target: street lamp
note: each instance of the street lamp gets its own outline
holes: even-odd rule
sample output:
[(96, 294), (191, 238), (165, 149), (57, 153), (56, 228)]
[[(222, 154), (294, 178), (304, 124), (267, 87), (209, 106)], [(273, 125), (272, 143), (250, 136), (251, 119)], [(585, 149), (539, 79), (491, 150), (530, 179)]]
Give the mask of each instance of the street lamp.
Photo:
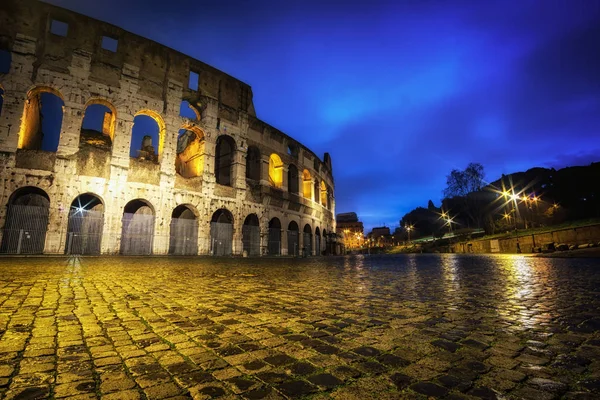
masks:
[[(515, 206), (516, 202), (519, 198), (519, 195), (514, 193), (514, 188), (511, 188), (510, 192), (506, 190), (502, 192), (503, 197), (506, 199), (510, 198), (510, 201), (512, 205), (512, 211), (515, 215), (514, 222), (514, 226), (516, 241), (516, 245), (517, 253), (521, 253), (518, 234), (517, 229), (517, 225), (516, 210)], [(506, 212), (505, 215), (507, 215)]]
[(412, 225), (408, 225), (404, 228), (407, 230), (408, 236), (408, 241), (410, 244), (410, 235), (411, 231), (414, 227)]

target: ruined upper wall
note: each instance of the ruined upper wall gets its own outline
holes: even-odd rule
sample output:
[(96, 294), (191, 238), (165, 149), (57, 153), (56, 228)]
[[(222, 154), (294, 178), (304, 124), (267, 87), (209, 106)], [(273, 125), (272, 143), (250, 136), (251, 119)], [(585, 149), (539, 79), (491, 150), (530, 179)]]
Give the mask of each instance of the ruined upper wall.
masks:
[[(126, 31), (116, 26), (58, 7), (35, 0), (1, 0), (0, 5), (0, 49), (12, 49), (17, 33), (37, 38), (36, 54), (39, 61), (34, 68), (34, 76), (39, 66), (68, 74), (74, 51), (85, 51), (91, 54), (91, 70), (90, 79), (109, 86), (118, 87), (124, 63), (140, 68), (139, 77), (145, 81), (140, 87), (140, 94), (159, 99), (164, 100), (168, 80), (175, 80), (181, 82), (184, 89), (182, 98), (197, 104), (202, 96), (213, 98), (225, 107), (255, 115), (250, 86), (206, 64), (158, 43)], [(68, 31), (66, 37), (50, 33), (50, 26), (53, 19), (68, 24)], [(118, 40), (116, 53), (102, 48), (102, 40), (104, 36)], [(199, 77), (198, 90), (188, 89), (190, 71), (197, 73)]]

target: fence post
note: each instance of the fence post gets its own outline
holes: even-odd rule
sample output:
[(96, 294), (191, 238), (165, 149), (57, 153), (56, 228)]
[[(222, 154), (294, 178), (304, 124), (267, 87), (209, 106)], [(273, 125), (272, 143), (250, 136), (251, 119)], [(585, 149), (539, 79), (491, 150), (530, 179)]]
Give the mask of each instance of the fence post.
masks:
[(20, 229), (19, 232), (19, 236), (18, 241), (17, 250), (16, 254), (21, 254), (21, 250), (23, 235), (23, 229)]
[(67, 234), (68, 236), (67, 252), (70, 256), (72, 247), (73, 234), (72, 232), (68, 232)]

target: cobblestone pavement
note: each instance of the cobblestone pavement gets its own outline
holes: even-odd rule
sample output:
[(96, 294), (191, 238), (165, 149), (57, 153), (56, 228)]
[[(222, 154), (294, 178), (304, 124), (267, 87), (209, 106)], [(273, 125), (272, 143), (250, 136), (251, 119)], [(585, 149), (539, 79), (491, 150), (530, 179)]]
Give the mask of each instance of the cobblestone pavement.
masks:
[(322, 398), (348, 399), (461, 398), (589, 399), (600, 398), (600, 259), (546, 259), (511, 256), (410, 255), (307, 259), (81, 258), (18, 258), (0, 260), (0, 396), (9, 399), (59, 398), (84, 399), (243, 398), (247, 399)]

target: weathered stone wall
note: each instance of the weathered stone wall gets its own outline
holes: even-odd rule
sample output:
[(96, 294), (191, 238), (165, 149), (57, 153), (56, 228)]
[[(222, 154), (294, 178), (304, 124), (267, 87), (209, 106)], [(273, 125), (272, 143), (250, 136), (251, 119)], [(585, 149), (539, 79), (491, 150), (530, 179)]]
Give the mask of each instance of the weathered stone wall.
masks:
[[(529, 253), (534, 248), (542, 247), (549, 243), (567, 244), (579, 245), (600, 242), (600, 225), (591, 225), (573, 228), (562, 229), (550, 232), (537, 234), (518, 235), (518, 242), (522, 253)], [(457, 243), (452, 246), (452, 251), (459, 253), (516, 253), (517, 249), (517, 238), (514, 234), (509, 237), (491, 240), (489, 239), (483, 239)]]
[[(4, 91), (4, 101), (0, 116), (0, 225), (4, 227), (10, 195), (17, 189), (32, 186), (44, 190), (50, 199), (50, 213), (44, 253), (61, 253), (65, 252), (68, 214), (72, 202), (81, 194), (90, 193), (101, 199), (105, 209), (102, 253), (119, 253), (124, 206), (133, 199), (142, 199), (151, 205), (155, 215), (153, 254), (167, 254), (169, 247), (169, 228), (173, 210), (180, 205), (187, 205), (197, 217), (199, 237), (198, 244), (199, 255), (210, 251), (210, 223), (212, 214), (224, 207), (234, 215), (233, 254), (242, 254), (242, 226), (249, 213), (257, 214), (261, 229), (261, 248), (266, 246), (269, 219), (279, 217), (283, 231), (292, 220), (302, 229), (308, 223), (314, 236), (315, 230), (335, 232), (334, 184), (329, 156), (324, 163), (306, 147), (255, 117), (251, 87), (216, 69), (159, 44), (125, 31), (117, 27), (70, 11), (33, 0), (6, 0), (0, 3), (0, 48), (11, 52), (10, 73), (0, 76), (0, 84)], [(19, 142), (36, 116), (24, 113), (33, 95), (45, 91), (54, 93), (64, 101), (62, 124), (57, 152), (19, 149)], [(95, 103), (104, 104), (113, 110), (115, 120), (111, 150), (80, 144), (81, 128), (87, 105)], [(201, 132), (204, 142), (202, 176), (185, 179), (175, 171), (178, 132), (183, 126)], [(161, 128), (157, 164), (129, 158), (133, 120), (139, 113), (151, 116)], [(314, 180), (326, 184), (331, 202), (329, 209), (312, 200), (287, 194), (287, 167), (291, 162), (301, 171), (308, 168)], [(235, 142), (232, 186), (216, 185), (214, 172), (216, 140), (221, 135), (229, 135)], [(260, 147), (262, 164), (260, 190), (246, 180), (246, 151), (252, 143)], [(283, 190), (273, 192), (268, 186), (268, 158), (271, 153), (277, 153), (285, 163)], [(178, 114), (183, 99), (197, 109), (200, 118), (193, 121)], [(68, 23), (67, 37), (53, 34), (48, 30), (53, 19)], [(117, 51), (112, 52), (101, 47), (102, 35), (119, 40)], [(188, 88), (189, 71), (199, 74), (198, 88)], [(288, 146), (296, 146), (298, 155), (288, 155)]]

